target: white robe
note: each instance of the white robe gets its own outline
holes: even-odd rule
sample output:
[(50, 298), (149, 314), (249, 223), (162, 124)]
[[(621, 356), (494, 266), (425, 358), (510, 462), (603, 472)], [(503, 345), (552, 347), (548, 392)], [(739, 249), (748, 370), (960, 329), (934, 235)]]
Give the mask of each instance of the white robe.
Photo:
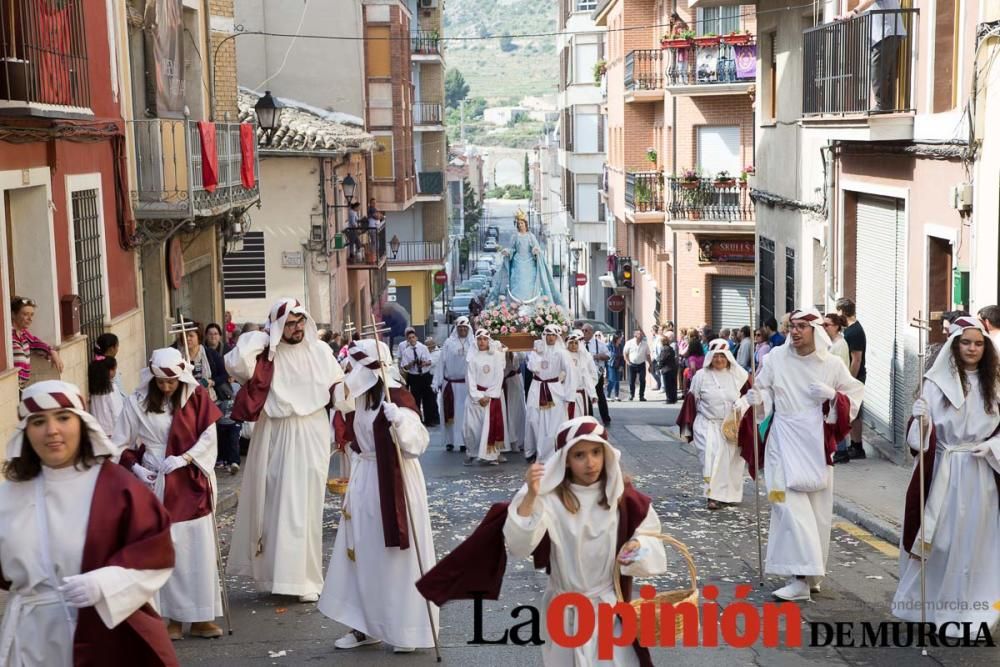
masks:
[[(765, 451), (764, 471), (771, 504), (770, 524), (765, 571), (774, 575), (823, 577), (826, 571), (833, 509), (833, 467), (825, 464), (822, 404), (809, 397), (809, 384), (822, 381), (850, 399), (850, 417), (856, 417), (862, 400), (864, 387), (836, 357), (824, 352), (801, 356), (788, 343), (771, 351), (756, 380), (755, 386), (763, 395), (765, 409), (758, 409), (757, 415), (760, 420), (774, 412)], [(823, 488), (811, 491), (801, 491), (789, 488), (786, 482), (803, 474), (805, 470), (814, 471), (818, 477), (814, 478)], [(828, 417), (832, 420), (837, 412), (831, 408)], [(807, 459), (813, 467), (802, 464)]]
[[(470, 395), (466, 405), (464, 439), (470, 446), (469, 456), (485, 461), (499, 460), (500, 452), (510, 451), (510, 440), (508, 434), (508, 420), (506, 406), (503, 399), (503, 390), (505, 353), (499, 350), (486, 352), (475, 352), (469, 356), (466, 380)], [(481, 406), (478, 401), (484, 397), (499, 400), (504, 419), (504, 432), (502, 444), (498, 447), (489, 441), (489, 424), (488, 420), (490, 405)], [(487, 387), (484, 391), (479, 391), (478, 386)], [(494, 449), (490, 452), (490, 444), (494, 445)]]
[[(726, 503), (738, 503), (742, 501), (745, 464), (738, 445), (726, 440), (722, 432), (722, 423), (735, 412), (733, 405), (740, 397), (741, 386), (737, 386), (738, 378), (728, 371), (717, 371), (710, 368), (703, 368), (697, 372), (692, 380), (690, 390), (695, 398), (697, 412), (692, 428), (693, 443), (698, 451), (702, 467), (704, 485), (703, 492), (706, 498)], [(738, 416), (742, 418), (742, 410)]]
[[(1000, 623), (1000, 611), (991, 605), (1000, 599), (1000, 568), (996, 562), (1000, 550), (1000, 516), (994, 470), (1000, 471), (1000, 436), (990, 437), (1000, 424), (1000, 413), (986, 414), (976, 373), (969, 373), (969, 392), (962, 407), (957, 409), (947, 400), (937, 385), (930, 381), (924, 383), (923, 398), (928, 403), (937, 441), (934, 471), (928, 496), (939, 510), (925, 567), (927, 609), (926, 620), (940, 625), (946, 622), (972, 622), (974, 636), (980, 623), (986, 622), (995, 633)], [(920, 621), (920, 563), (900, 545), (900, 579), (893, 603), (893, 615), (908, 621)], [(990, 443), (991, 453), (982, 459), (956, 447)], [(914, 450), (919, 448), (919, 426), (915, 419), (908, 433), (908, 442)], [(974, 602), (987, 601), (986, 609), (974, 609)], [(957, 603), (967, 603), (968, 609), (951, 609)], [(919, 553), (919, 532), (912, 551)]]
[[(299, 596), (320, 593), (323, 585), (322, 556), (322, 524), (332, 436), (326, 408), (330, 387), (344, 376), (328, 344), (306, 340), (297, 345), (278, 344), (274, 359), (274, 375), (264, 407), (254, 428), (247, 457), (227, 569), (227, 573), (254, 577), (258, 590), (275, 594)], [(258, 355), (270, 342), (266, 333), (253, 332), (241, 336), (236, 347), (226, 355), (226, 370), (243, 385), (252, 377)]]
[[(570, 592), (582, 593), (592, 600), (596, 609), (599, 602), (612, 604), (617, 601), (613, 583), (613, 569), (617, 554), (618, 512), (600, 507), (602, 487), (600, 483), (589, 486), (570, 485), (580, 504), (580, 508), (575, 514), (568, 511), (555, 493), (543, 494), (536, 499), (531, 517), (522, 517), (516, 513), (524, 494), (519, 492), (509, 506), (503, 534), (509, 551), (514, 558), (528, 558), (547, 531), (551, 543), (550, 562), (551, 568), (541, 608), (546, 609), (558, 594)], [(549, 638), (543, 620), (542, 631), (545, 642), (542, 647), (543, 664), (547, 667), (571, 667), (612, 664), (621, 667), (639, 664), (632, 646), (614, 648), (614, 662), (597, 662), (597, 633), (590, 641), (576, 649), (557, 646)], [(666, 556), (662, 542), (654, 537), (633, 535), (648, 552), (636, 562), (622, 568), (624, 575), (640, 577), (657, 575), (666, 571)], [(661, 531), (660, 522), (652, 505), (636, 532), (657, 533)], [(576, 633), (575, 619), (568, 610), (564, 627), (571, 635)], [(616, 622), (616, 635), (621, 632), (620, 623)]]
[[(193, 520), (171, 523), (171, 536), (175, 551), (175, 563), (173, 574), (158, 594), (157, 606), (162, 617), (182, 622), (199, 622), (210, 621), (223, 613), (217, 563), (217, 555), (213, 523), (214, 513)], [(163, 413), (149, 413), (144, 408), (144, 394), (138, 392), (130, 396), (123, 412), (116, 442), (119, 446), (137, 448), (138, 443), (145, 444), (146, 448), (141, 465), (153, 472), (157, 471), (166, 454), (167, 441), (172, 421), (171, 407), (168, 402)], [(217, 483), (214, 468), (217, 457), (217, 431), (213, 424), (201, 434), (198, 440), (187, 452), (193, 459), (192, 465), (196, 465), (209, 479), (214, 503)], [(163, 500), (165, 476), (157, 475), (153, 490), (159, 500)]]
[(582, 342), (577, 353), (567, 352), (573, 362), (574, 374), (574, 385), (576, 389), (574, 394), (575, 412), (574, 416), (579, 417), (591, 413), (586, 409), (593, 406), (591, 401), (596, 398), (596, 387), (598, 380), (598, 372), (592, 354), (587, 352)]
[[(548, 345), (541, 341), (529, 355), (527, 365), (530, 372), (537, 376), (531, 383), (526, 403), (525, 442), (525, 455), (529, 457), (537, 455), (538, 462), (545, 462), (555, 451), (555, 438), (562, 423), (566, 422), (568, 414), (567, 403), (574, 400), (575, 389), (573, 365), (568, 352), (562, 347), (555, 345)], [(538, 378), (545, 380), (555, 379), (548, 384), (553, 400), (553, 405), (543, 408), (539, 406), (539, 397), (542, 383)]]
[[(4, 576), (11, 584), (0, 634), (0, 665), (15, 667), (70, 667), (77, 609), (64, 607), (45, 566), (41, 545), (42, 531), (36, 511), (36, 480), (28, 482), (0, 482), (0, 564)], [(117, 465), (109, 461), (82, 471), (72, 467), (57, 469), (42, 467), (42, 479), (50, 560), (59, 586), (64, 577), (80, 574), (81, 564), (92, 500), (101, 465)], [(114, 628), (155, 596), (156, 592), (170, 576), (172, 570), (136, 570), (112, 565), (95, 569), (101, 596), (94, 608), (107, 628)], [(112, 511), (116, 508), (98, 508), (99, 511)]]
[[(414, 585), (420, 577), (413, 535), (408, 549), (386, 548), (383, 533), (373, 422), (379, 411), (365, 409), (363, 397), (357, 399), (353, 425), (356, 442), (362, 453), (353, 455), (350, 483), (343, 504), (343, 510), (318, 607), (324, 615), (351, 628), (399, 647), (428, 648), (434, 645), (424, 600)], [(400, 408), (404, 420), (395, 427), (403, 457), (402, 477), (425, 572), (435, 564), (435, 556), (424, 477), (418, 458), (427, 448), (429, 436), (417, 413), (405, 408)], [(435, 628), (439, 628), (437, 607), (431, 605)]]
[[(505, 366), (505, 380), (508, 438), (512, 449), (524, 449), (525, 419), (525, 396), (523, 380), (521, 372), (521, 362), (524, 356), (520, 353), (509, 353), (510, 357)], [(509, 373), (515, 374), (507, 378)]]
[[(440, 414), (444, 425), (446, 443), (458, 447), (474, 445), (465, 441), (464, 434), (465, 408), (469, 393), (468, 385), (464, 382), (467, 369), (467, 355), (476, 343), (471, 333), (463, 339), (454, 334), (447, 339), (442, 347), (441, 355), (434, 372), (433, 387), (442, 397), (441, 410)], [(454, 399), (454, 418), (451, 424), (444, 423), (443, 398), (445, 386), (448, 380), (458, 380), (451, 383)]]
[(95, 417), (107, 436), (113, 441), (115, 440), (115, 432), (124, 409), (127, 397), (120, 393), (117, 387), (113, 386), (112, 391), (107, 394), (91, 394), (89, 398), (89, 412)]

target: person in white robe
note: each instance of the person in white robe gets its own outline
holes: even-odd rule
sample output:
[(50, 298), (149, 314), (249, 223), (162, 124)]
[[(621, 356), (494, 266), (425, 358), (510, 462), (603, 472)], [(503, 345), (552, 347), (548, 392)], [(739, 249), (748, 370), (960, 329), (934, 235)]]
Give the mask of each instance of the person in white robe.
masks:
[[(503, 392), (506, 351), (498, 341), (493, 341), (488, 330), (480, 329), (475, 333), (476, 348), (470, 352), (467, 361), (467, 384), (469, 396), (466, 406), (464, 439), (472, 448), (465, 461), (465, 465), (473, 465), (477, 460), (494, 465), (507, 461), (502, 453), (510, 450), (507, 428), (507, 415)], [(499, 424), (495, 425), (492, 416), (495, 410), (500, 414)]]
[(113, 440), (115, 431), (119, 423), (127, 398), (115, 381), (117, 377), (117, 360), (113, 357), (103, 357), (90, 362), (88, 369), (88, 387), (89, 391), (88, 402), (89, 411), (94, 416), (104, 429), (106, 435)]
[[(339, 650), (385, 641), (401, 653), (435, 646), (426, 604), (414, 585), (421, 575), (418, 565), (417, 548), (425, 570), (434, 564), (435, 556), (424, 477), (418, 457), (428, 448), (429, 434), (421, 422), (413, 397), (404, 389), (389, 362), (389, 346), (373, 340), (354, 341), (349, 351), (353, 366), (345, 381), (353, 456), (350, 481), (342, 504), (342, 514), (318, 608), (324, 615), (352, 629), (334, 643)], [(379, 467), (398, 470), (403, 486), (386, 481), (395, 499), (387, 507), (381, 499)], [(395, 513), (399, 503), (398, 494), (403, 494), (411, 522)], [(388, 377), (388, 386), (393, 402), (386, 402), (381, 372), (384, 368)], [(433, 627), (438, 628), (438, 609), (432, 605)], [(396, 444), (402, 455), (402, 465), (397, 457)], [(417, 535), (409, 532), (412, 525)]]
[[(927, 489), (925, 496), (923, 546), (921, 550), (918, 460), (914, 464), (913, 477), (907, 497), (903, 535), (900, 548), (900, 576), (892, 607), (895, 617), (914, 622), (921, 621), (920, 554), (925, 556), (926, 621), (937, 625), (971, 623), (971, 636), (975, 638), (983, 622), (995, 634), (1000, 626), (1000, 610), (994, 603), (1000, 599), (1000, 567), (996, 566), (1000, 547), (1000, 501), (997, 494), (1000, 477), (1000, 382), (997, 349), (991, 345), (981, 322), (965, 316), (951, 324), (950, 336), (925, 377), (922, 395), (915, 401), (907, 439), (914, 452), (923, 451)], [(946, 625), (947, 635), (961, 638), (964, 629), (957, 625)], [(926, 419), (923, 444), (920, 440), (919, 419)]]
[(741, 394), (749, 374), (736, 362), (725, 339), (716, 339), (711, 342), (702, 367), (693, 378), (678, 419), (679, 433), (697, 448), (702, 468), (704, 495), (711, 510), (721, 509), (720, 503), (741, 503), (743, 496), (745, 463), (735, 437), (727, 439), (723, 426), (729, 419), (734, 427), (738, 424), (748, 406)]
[(215, 423), (211, 422), (198, 436), (194, 443), (183, 443), (187, 448), (181, 456), (168, 454), (168, 442), (174, 418), (198, 392), (206, 392), (191, 373), (192, 363), (184, 361), (181, 351), (174, 348), (163, 348), (154, 351), (146, 368), (142, 368), (138, 387), (126, 403), (121, 424), (117, 430), (115, 444), (124, 450), (143, 447), (141, 459), (130, 466), (132, 472), (152, 489), (159, 500), (163, 503), (168, 475), (184, 475), (184, 467), (194, 465), (209, 481), (209, 503), (214, 510), (190, 520), (179, 520), (173, 507), (167, 507), (173, 518), (171, 532), (176, 556), (174, 573), (158, 594), (158, 609), (168, 624), (170, 639), (182, 639), (182, 623), (191, 623), (190, 634), (195, 637), (208, 638), (222, 637), (223, 631), (213, 620), (223, 614), (217, 558), (214, 505), (217, 485), (215, 472), (218, 444)]
[[(617, 601), (613, 580), (615, 560), (620, 561), (622, 575), (636, 577), (655, 576), (666, 571), (666, 556), (663, 545), (657, 536), (661, 531), (660, 521), (651, 503), (646, 514), (621, 549), (617, 548), (620, 500), (627, 489), (620, 465), (621, 452), (610, 444), (606, 429), (592, 417), (581, 417), (561, 424), (557, 449), (544, 465), (535, 463), (527, 471), (526, 482), (510, 502), (503, 531), (508, 550), (516, 558), (529, 558), (546, 533), (550, 539), (549, 574), (541, 608), (546, 609), (557, 595), (570, 592), (583, 594), (592, 601), (596, 610), (598, 603), (613, 604)], [(632, 646), (616, 647), (612, 662), (599, 662), (597, 658), (597, 635), (578, 648), (561, 647), (552, 642), (545, 632), (542, 656), (545, 667), (572, 667), (580, 665), (612, 664), (619, 667), (640, 664)], [(621, 632), (620, 624), (616, 623), (616, 635)]]
[(771, 508), (765, 570), (769, 574), (789, 577), (785, 585), (772, 594), (780, 599), (798, 601), (811, 599), (810, 592), (819, 591), (819, 581), (826, 573), (833, 508), (833, 472), (832, 455), (850, 420), (855, 419), (863, 398), (864, 385), (853, 377), (840, 361), (829, 353), (830, 341), (823, 328), (823, 317), (814, 308), (794, 311), (791, 315), (790, 344), (779, 346), (770, 353), (746, 399), (749, 404), (759, 406), (754, 413), (758, 423), (773, 414), (764, 449), (764, 471)]
[(555, 436), (568, 414), (568, 403), (575, 400), (574, 368), (561, 337), (562, 331), (558, 325), (547, 325), (544, 330), (544, 340), (535, 342), (534, 349), (528, 354), (527, 367), (533, 376), (526, 402), (525, 435), (525, 456), (529, 462), (545, 462), (554, 452)]
[[(15, 667), (66, 667), (82, 664), (122, 667), (129, 665), (178, 665), (162, 621), (149, 604), (172, 573), (173, 555), (167, 513), (151, 493), (113, 460), (119, 452), (90, 413), (86, 412), (79, 387), (52, 379), (25, 388), (18, 410), (20, 421), (6, 447), (5, 480), (0, 486), (0, 578), (9, 592), (0, 629), (0, 664)], [(126, 551), (135, 567), (106, 564), (107, 555), (119, 557)]]
[[(225, 359), (228, 372), (243, 386), (232, 413), (243, 421), (255, 421), (243, 478), (227, 573), (253, 577), (259, 591), (299, 597), (302, 602), (316, 602), (323, 585), (322, 554), (323, 510), (332, 436), (327, 404), (342, 397), (343, 372), (329, 346), (318, 339), (315, 321), (296, 299), (281, 299), (272, 307), (268, 320), (268, 331), (243, 333)], [(258, 395), (257, 404), (251, 405), (258, 367), (263, 362), (274, 369), (264, 399)], [(266, 377), (262, 366), (259, 379)]]
[(568, 405), (568, 418), (593, 415), (593, 402), (597, 396), (596, 387), (599, 379), (597, 368), (592, 355), (583, 347), (584, 333), (580, 330), (573, 330), (566, 340), (567, 351), (573, 363), (575, 393), (573, 402)]
[(474, 345), (469, 318), (463, 316), (456, 320), (454, 330), (442, 346), (440, 358), (435, 370), (432, 390), (436, 393), (440, 392), (445, 433), (446, 451), (453, 451), (456, 444), (461, 452), (466, 452), (468, 443), (464, 440), (465, 407), (469, 392), (466, 382), (467, 358)]
[(506, 352), (504, 383), (504, 391), (507, 416), (508, 438), (510, 445), (511, 451), (523, 451), (524, 447), (525, 419), (525, 394), (521, 366), (524, 356), (521, 352)]

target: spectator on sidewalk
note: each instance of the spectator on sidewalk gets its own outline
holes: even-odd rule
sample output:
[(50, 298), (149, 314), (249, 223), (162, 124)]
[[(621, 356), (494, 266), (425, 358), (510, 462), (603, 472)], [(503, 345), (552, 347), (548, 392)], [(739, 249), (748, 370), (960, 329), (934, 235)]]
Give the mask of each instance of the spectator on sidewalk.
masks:
[[(831, 341), (830, 354), (841, 360), (845, 367), (850, 371), (850, 351), (846, 340), (841, 333), (847, 325), (846, 321), (839, 313), (833, 312), (824, 314), (824, 329)], [(834, 455), (833, 459), (835, 463), (846, 463), (850, 461), (848, 453), (848, 441), (844, 439), (837, 442), (837, 450)]]
[(611, 341), (608, 345), (608, 354), (609, 358), (607, 364), (608, 383), (606, 392), (608, 400), (613, 401), (620, 401), (620, 381), (623, 370), (622, 341), (622, 335), (616, 332), (612, 337)]
[(755, 338), (754, 359), (757, 373), (759, 374), (764, 358), (770, 352), (771, 347), (766, 329), (762, 327), (755, 332)]
[(656, 363), (657, 373), (661, 379), (661, 385), (664, 389), (666, 405), (675, 404), (677, 400), (677, 356), (673, 341), (673, 332), (667, 331), (661, 337)]
[(751, 369), (751, 360), (753, 353), (753, 342), (750, 327), (746, 325), (739, 329), (737, 335), (738, 343), (736, 355), (737, 364), (749, 372)]
[(769, 342), (769, 349), (779, 346), (785, 342), (785, 336), (778, 332), (778, 325), (777, 321), (774, 317), (770, 317), (763, 320), (761, 328), (765, 331), (768, 344)]
[[(866, 340), (864, 329), (856, 317), (856, 308), (855, 303), (852, 299), (845, 297), (838, 300), (836, 304), (837, 311), (845, 320), (848, 326), (842, 331), (850, 352), (850, 368), (851, 375), (864, 384), (866, 379)], [(861, 409), (851, 424), (851, 443), (847, 453), (850, 459), (845, 459), (842, 452), (837, 452), (834, 457), (834, 463), (841, 463), (855, 459), (866, 459), (866, 454), (862, 445), (863, 423), (861, 416)]]
[(644, 403), (647, 365), (653, 362), (648, 344), (644, 338), (644, 334), (641, 328), (636, 328), (634, 337), (625, 343), (623, 350), (623, 355), (628, 366), (629, 378), (630, 401), (635, 400), (635, 386), (637, 377), (639, 382), (639, 401)]
[(607, 426), (611, 420), (608, 409), (605, 387), (607, 374), (608, 361), (610, 357), (608, 347), (595, 334), (592, 324), (584, 324), (582, 328), (583, 337), (583, 345), (592, 356), (598, 372), (598, 378), (595, 389), (600, 416), (604, 425)]
[(704, 363), (705, 352), (701, 342), (701, 335), (696, 328), (689, 336), (688, 343), (688, 351), (686, 359), (686, 366), (684, 372), (684, 385), (685, 393), (690, 390), (690, 386), (695, 373), (703, 367)]
[(996, 305), (991, 305), (983, 308), (978, 312), (978, 317), (982, 322), (989, 336), (1000, 351), (1000, 306)]
[(225, 338), (227, 349), (232, 347), (237, 336), (237, 328), (232, 319), (232, 315), (230, 311), (226, 311), (224, 315)]
[(224, 337), (222, 327), (218, 324), (213, 322), (207, 325), (205, 329), (205, 339), (204, 344), (206, 349), (213, 350), (223, 357), (231, 349), (231, 345), (227, 344)]
[(649, 343), (652, 361), (650, 371), (654, 381), (654, 391), (661, 391), (661, 378), (656, 361), (659, 356), (662, 343), (659, 333), (659, 326), (653, 325), (651, 331), (650, 339)]
[(31, 357), (32, 353), (45, 357), (60, 374), (64, 371), (64, 365), (58, 353), (48, 344), (30, 333), (29, 328), (32, 324), (36, 305), (34, 301), (28, 298), (15, 296), (11, 301), (13, 364), (18, 370), (18, 377), (19, 389), (23, 390), (30, 380), (31, 374)]

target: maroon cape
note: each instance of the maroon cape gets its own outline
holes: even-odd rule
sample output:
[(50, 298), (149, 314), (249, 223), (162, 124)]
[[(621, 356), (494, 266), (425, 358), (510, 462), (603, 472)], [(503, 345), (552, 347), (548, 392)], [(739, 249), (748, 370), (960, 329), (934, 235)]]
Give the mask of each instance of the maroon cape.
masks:
[[(913, 546), (919, 534), (921, 514), (920, 505), (920, 498), (919, 469), (914, 467), (905, 498), (902, 539), (904, 549), (908, 552), (918, 556), (922, 553), (920, 549), (914, 550)], [(933, 424), (929, 424), (929, 441), (927, 450), (923, 452), (924, 474), (924, 496), (925, 504), (930, 492), (931, 483), (933, 478), (936, 453), (936, 431)], [(1000, 490), (1000, 473), (994, 472), (994, 478), (999, 492)], [(908, 433), (913, 420), (912, 416), (907, 425), (904, 433)], [(919, 455), (913, 451), (914, 456)], [(989, 437), (995, 436), (996, 432)]]
[[(391, 436), (389, 423), (381, 409), (373, 422), (381, 516), (385, 547), (409, 548), (409, 528), (407, 520), (406, 501), (402, 474), (395, 446)], [(338, 412), (335, 416), (335, 438), (339, 446), (349, 444), (355, 452), (360, 452), (353, 432), (354, 411), (344, 416)], [(392, 402), (401, 408), (407, 408), (419, 414), (419, 409), (414, 398), (410, 392), (401, 388), (390, 388), (390, 395)]]
[[(451, 600), (480, 598), (494, 600), (499, 598), (507, 561), (507, 555), (503, 534), (509, 502), (493, 504), (475, 531), (416, 583), (416, 587), (424, 597), (439, 606)], [(637, 491), (630, 484), (626, 484), (624, 493), (618, 506), (619, 518), (616, 551), (620, 549), (631, 537), (648, 514), (651, 498)], [(534, 568), (550, 571), (550, 539), (546, 534), (532, 554)], [(642, 667), (653, 667), (648, 648), (640, 647), (637, 639), (633, 646)], [(631, 599), (632, 577), (621, 576), (621, 587), (626, 600)]]
[[(210, 480), (196, 465), (188, 465), (167, 475), (165, 481), (163, 504), (167, 509), (173, 522), (178, 523), (199, 518), (212, 513), (212, 496)], [(181, 456), (195, 444), (203, 432), (210, 428), (223, 416), (204, 387), (198, 386), (182, 409), (175, 414), (171, 423), (166, 450), (166, 456)], [(145, 444), (136, 449), (125, 449), (120, 458), (120, 463), (131, 471), (132, 464), (141, 463), (145, 448)]]
[[(131, 569), (164, 569), (174, 567), (174, 552), (167, 512), (151, 492), (131, 474), (111, 462), (103, 462), (101, 466), (93, 495), (81, 562), (81, 573), (108, 566), (118, 566)], [(80, 608), (74, 637), (73, 652), (73, 667), (133, 667), (137, 665), (172, 667), (179, 665), (163, 621), (148, 602), (113, 629), (107, 628), (93, 607)], [(0, 571), (0, 588), (9, 589), (9, 584)]]
[[(836, 450), (837, 443), (850, 433), (850, 402), (846, 395), (838, 392), (832, 401), (824, 401), (822, 409), (825, 418), (831, 409), (836, 409), (836, 423), (831, 423), (824, 421), (824, 443), (826, 463), (830, 466), (834, 465), (832, 457)], [(758, 451), (759, 460), (754, 462), (753, 451), (753, 445), (754, 431), (757, 427), (753, 419), (753, 410), (747, 410), (740, 423), (738, 438), (742, 458), (747, 462), (750, 475), (755, 479), (758, 467), (763, 465), (765, 448), (771, 425), (760, 440)]]
[[(680, 435), (686, 439), (689, 443), (693, 441), (693, 425), (697, 415), (697, 402), (692, 391), (688, 391), (685, 397), (680, 411), (677, 418), (676, 422)], [(752, 378), (748, 378), (740, 391), (741, 396), (745, 395), (748, 389), (752, 387)]]

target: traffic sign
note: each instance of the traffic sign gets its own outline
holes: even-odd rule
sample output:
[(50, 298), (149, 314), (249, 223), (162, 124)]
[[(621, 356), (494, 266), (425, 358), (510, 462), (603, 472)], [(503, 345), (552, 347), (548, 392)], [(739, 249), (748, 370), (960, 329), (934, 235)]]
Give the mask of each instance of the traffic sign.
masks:
[(438, 270), (434, 275), (434, 280), (436, 284), (440, 285), (444, 285), (448, 282), (448, 277), (446, 271), (442, 270)]
[(607, 298), (607, 307), (612, 312), (622, 312), (625, 310), (626, 302), (625, 297), (620, 294), (613, 294)]
[(576, 286), (583, 286), (587, 284), (587, 275), (584, 273), (576, 273)]

